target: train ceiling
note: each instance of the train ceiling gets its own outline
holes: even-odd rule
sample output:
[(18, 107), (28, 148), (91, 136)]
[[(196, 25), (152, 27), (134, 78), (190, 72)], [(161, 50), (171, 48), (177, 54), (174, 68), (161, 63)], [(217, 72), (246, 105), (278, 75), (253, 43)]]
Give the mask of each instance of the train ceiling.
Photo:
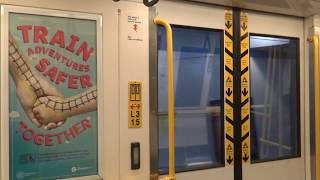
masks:
[(320, 0), (187, 0), (189, 1), (200, 2), (219, 5), (236, 7), (240, 7), (242, 8), (255, 10), (274, 13), (291, 15), (303, 17), (306, 17), (320, 13)]

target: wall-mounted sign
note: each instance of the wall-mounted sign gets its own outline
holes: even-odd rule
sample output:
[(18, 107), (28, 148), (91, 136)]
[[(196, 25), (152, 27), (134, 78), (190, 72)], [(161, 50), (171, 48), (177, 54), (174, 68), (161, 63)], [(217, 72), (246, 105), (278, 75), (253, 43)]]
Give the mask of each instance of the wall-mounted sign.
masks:
[(142, 82), (138, 81), (132, 81), (128, 82), (128, 127), (131, 128), (138, 128), (142, 127)]
[(51, 15), (36, 15), (24, 13), (17, 13), (9, 12), (8, 17), (9, 21), (8, 46), (8, 59), (10, 76), (9, 81), (9, 116), (10, 138), (10, 180), (31, 179), (59, 179), (83, 176), (98, 175), (98, 141), (97, 84), (97, 21), (91, 20), (61, 17)]
[(127, 40), (130, 41), (142, 42), (143, 40), (143, 36), (145, 32), (144, 28), (144, 24), (143, 20), (142, 15), (136, 13), (130, 12), (132, 13), (126, 13), (126, 20), (127, 28), (126, 26), (127, 32)]

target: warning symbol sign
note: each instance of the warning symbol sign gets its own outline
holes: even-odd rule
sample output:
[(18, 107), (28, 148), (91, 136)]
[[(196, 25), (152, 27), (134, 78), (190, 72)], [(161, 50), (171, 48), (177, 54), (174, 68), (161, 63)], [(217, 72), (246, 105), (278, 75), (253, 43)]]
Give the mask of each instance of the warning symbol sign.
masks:
[(226, 80), (226, 82), (231, 83), (232, 81), (230, 77), (229, 76)]
[(248, 82), (247, 78), (244, 77), (242, 81), (242, 83), (248, 83)]

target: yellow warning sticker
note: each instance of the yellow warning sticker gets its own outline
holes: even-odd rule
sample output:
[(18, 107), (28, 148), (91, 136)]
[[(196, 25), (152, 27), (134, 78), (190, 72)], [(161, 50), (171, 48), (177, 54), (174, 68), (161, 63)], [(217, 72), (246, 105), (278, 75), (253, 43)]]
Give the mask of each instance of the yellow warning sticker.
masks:
[(131, 128), (141, 128), (142, 126), (142, 82), (138, 81), (129, 81), (128, 84), (128, 127)]
[(224, 103), (224, 116), (225, 136), (225, 163), (227, 166), (235, 164), (234, 163), (234, 118), (233, 113), (234, 115), (233, 106), (233, 90), (234, 92), (233, 85), (233, 26), (232, 11), (226, 11), (225, 16), (225, 20), (224, 43), (224, 48), (225, 46), (224, 55), (224, 87), (225, 93), (224, 98), (225, 96)]
[(249, 42), (248, 23), (248, 19), (247, 14), (242, 12), (240, 16), (240, 28), (241, 42), (240, 46), (241, 50), (241, 54), (240, 58), (241, 64), (241, 130), (242, 138), (241, 136), (242, 144), (242, 162), (245, 163), (250, 163), (250, 90), (249, 67)]

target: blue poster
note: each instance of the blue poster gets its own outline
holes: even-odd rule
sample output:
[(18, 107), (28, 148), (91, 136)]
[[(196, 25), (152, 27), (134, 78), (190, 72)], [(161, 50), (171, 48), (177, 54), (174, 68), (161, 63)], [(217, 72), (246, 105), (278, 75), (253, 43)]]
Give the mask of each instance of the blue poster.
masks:
[(60, 179), (83, 176), (98, 175), (98, 127), (97, 104), (97, 36), (96, 21), (70, 18), (13, 13), (9, 13), (9, 70), (10, 74), (9, 85), (10, 156), (10, 180), (43, 180)]

